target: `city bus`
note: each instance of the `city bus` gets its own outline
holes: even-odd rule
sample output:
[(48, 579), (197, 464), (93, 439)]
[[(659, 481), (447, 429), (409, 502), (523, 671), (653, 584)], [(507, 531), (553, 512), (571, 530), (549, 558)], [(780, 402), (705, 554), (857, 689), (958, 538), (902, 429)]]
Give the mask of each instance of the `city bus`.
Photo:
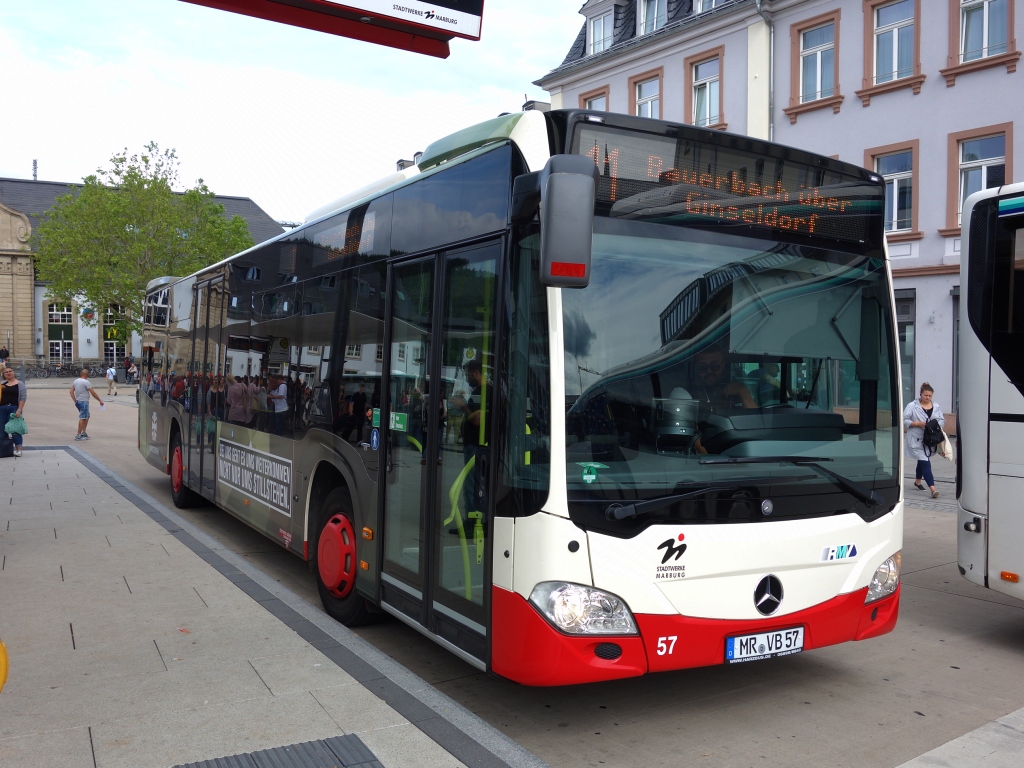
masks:
[(189, 276), (154, 279), (147, 294), (139, 446), (147, 461), (169, 476), (175, 505), (214, 503), (308, 562), (327, 613), (350, 627), (389, 613), (480, 669), (527, 685), (564, 685), (775, 657), (887, 633), (898, 619), (902, 536), (900, 387), (890, 270), (884, 246), (884, 182), (866, 169), (766, 142), (662, 121), (578, 109), (505, 114), (433, 142), (414, 165), (326, 206), (298, 228)]
[(959, 398), (957, 435), (958, 565), (960, 573), (971, 582), (1023, 600), (1024, 588), (1020, 578), (1024, 565), (1020, 547), (1024, 544), (1024, 522), (1019, 513), (1020, 500), (1024, 494), (1024, 457), (1019, 450), (1024, 433), (1024, 356), (1020, 353), (1024, 335), (1024, 234), (1017, 237), (1024, 225), (1024, 184), (1016, 183), (978, 191), (965, 199), (962, 211), (961, 294), (965, 299), (966, 317), (959, 322), (958, 347)]

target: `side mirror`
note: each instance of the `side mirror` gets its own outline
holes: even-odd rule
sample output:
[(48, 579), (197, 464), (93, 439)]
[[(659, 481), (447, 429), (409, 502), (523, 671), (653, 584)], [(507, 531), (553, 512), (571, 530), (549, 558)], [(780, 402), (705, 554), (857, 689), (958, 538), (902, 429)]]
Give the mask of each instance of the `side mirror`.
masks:
[(512, 219), (516, 223), (530, 220), (539, 207), (541, 227), (540, 243), (541, 261), (541, 284), (554, 287), (584, 288), (589, 284), (593, 233), (594, 210), (598, 172), (596, 164), (588, 157), (577, 155), (555, 155), (549, 159), (544, 170), (516, 177), (513, 188)]

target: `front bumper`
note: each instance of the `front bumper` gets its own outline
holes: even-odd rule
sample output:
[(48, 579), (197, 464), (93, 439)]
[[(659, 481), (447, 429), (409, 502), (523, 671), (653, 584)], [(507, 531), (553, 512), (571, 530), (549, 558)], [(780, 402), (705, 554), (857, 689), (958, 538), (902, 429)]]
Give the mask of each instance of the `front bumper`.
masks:
[[(839, 596), (810, 608), (783, 616), (759, 620), (727, 620), (694, 618), (680, 615), (635, 614), (640, 636), (568, 636), (557, 631), (520, 594), (497, 587), (492, 588), (492, 646), (491, 671), (522, 684), (537, 686), (558, 686), (638, 676), (650, 672), (676, 670), (725, 663), (725, 637), (804, 626), (804, 650), (874, 637), (890, 632), (896, 625), (901, 587), (892, 595), (869, 605), (864, 605), (867, 588)], [(670, 653), (658, 654), (659, 639), (677, 637)]]

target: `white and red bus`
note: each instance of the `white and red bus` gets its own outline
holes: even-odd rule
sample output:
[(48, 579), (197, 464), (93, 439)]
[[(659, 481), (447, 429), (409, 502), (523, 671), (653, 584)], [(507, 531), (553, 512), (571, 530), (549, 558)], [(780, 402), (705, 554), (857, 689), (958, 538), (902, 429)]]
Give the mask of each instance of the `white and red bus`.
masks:
[(309, 562), (328, 614), (352, 626), (386, 611), (479, 668), (529, 685), (561, 685), (784, 655), (889, 632), (897, 619), (902, 531), (900, 390), (890, 273), (884, 246), (884, 184), (876, 174), (831, 159), (745, 137), (622, 115), (571, 110), (504, 115), (429, 145), (417, 164), (326, 207), (297, 229), (188, 277), (155, 280), (148, 294), (139, 446), (151, 464), (169, 475), (176, 505), (213, 502)]

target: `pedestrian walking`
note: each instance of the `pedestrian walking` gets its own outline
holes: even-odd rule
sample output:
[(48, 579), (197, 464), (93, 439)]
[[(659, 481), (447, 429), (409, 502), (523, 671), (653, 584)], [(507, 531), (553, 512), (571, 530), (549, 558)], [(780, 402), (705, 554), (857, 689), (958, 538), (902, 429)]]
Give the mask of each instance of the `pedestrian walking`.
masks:
[(939, 494), (935, 487), (935, 483), (930, 461), (931, 454), (925, 443), (925, 432), (929, 421), (936, 420), (941, 429), (945, 422), (941, 407), (933, 399), (934, 389), (926, 382), (921, 384), (918, 398), (907, 405), (903, 415), (906, 434), (905, 447), (906, 456), (917, 461), (915, 480), (915, 487), (920, 490), (926, 490), (922, 480), (926, 483), (932, 497), (937, 498)]
[(106, 370), (105, 375), (107, 383), (107, 392), (108, 396), (117, 396), (117, 371), (111, 362)]
[(5, 366), (9, 358), (9, 351), (5, 344), (4, 346), (0, 347), (0, 366)]
[(96, 399), (103, 408), (104, 402), (96, 392), (88, 378), (89, 373), (88, 369), (81, 369), (79, 378), (75, 379), (69, 393), (79, 412), (78, 431), (74, 439), (77, 441), (89, 439), (86, 429), (90, 418), (89, 405), (90, 396)]
[[(14, 370), (8, 366), (4, 366), (2, 372), (3, 379), (0, 383), (0, 435), (6, 434), (5, 427), (11, 417), (22, 417), (26, 400), (27, 390), (25, 383), (17, 379)], [(11, 436), (14, 443), (14, 456), (19, 458), (22, 454), (23, 435), (14, 432)]]

